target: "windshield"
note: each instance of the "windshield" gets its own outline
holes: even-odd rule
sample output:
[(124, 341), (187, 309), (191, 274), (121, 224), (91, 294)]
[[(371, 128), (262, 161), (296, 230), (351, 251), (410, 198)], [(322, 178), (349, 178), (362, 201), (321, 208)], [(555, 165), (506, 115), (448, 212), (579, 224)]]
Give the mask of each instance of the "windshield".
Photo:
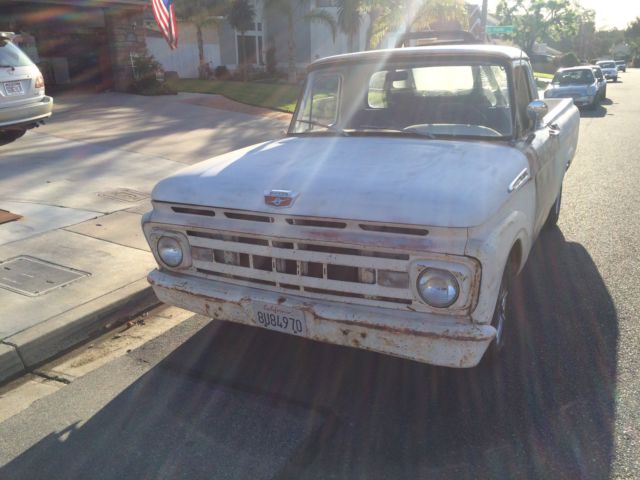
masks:
[(304, 95), (290, 129), (291, 134), (357, 134), (441, 136), (503, 137), (512, 135), (512, 121), (507, 70), (503, 65), (488, 63), (432, 63), (412, 61), (411, 63), (338, 65), (312, 71), (309, 75)]
[(17, 47), (8, 40), (0, 38), (0, 67), (19, 67), (32, 65), (32, 62), (26, 54), (25, 54)]
[(572, 70), (557, 72), (553, 79), (552, 83), (562, 85), (588, 85), (594, 83), (594, 75), (590, 69), (584, 69), (580, 70)]
[(599, 62), (598, 65), (602, 68), (616, 68), (616, 64), (613, 62)]

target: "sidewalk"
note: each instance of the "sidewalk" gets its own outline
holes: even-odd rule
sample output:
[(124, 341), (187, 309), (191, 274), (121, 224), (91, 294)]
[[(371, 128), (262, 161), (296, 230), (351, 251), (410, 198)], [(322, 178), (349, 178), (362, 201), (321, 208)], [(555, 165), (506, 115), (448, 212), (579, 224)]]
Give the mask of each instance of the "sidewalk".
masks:
[(288, 118), (259, 111), (248, 111), (242, 104), (234, 111), (233, 103), (210, 95), (188, 94), (166, 97), (145, 97), (110, 93), (95, 95), (64, 96), (59, 99), (51, 122), (13, 143), (0, 148), (0, 208), (23, 217), (0, 226), (0, 383), (35, 368), (40, 364), (153, 306), (157, 301), (146, 281), (146, 274), (156, 266), (140, 230), (141, 215), (150, 209), (149, 194), (157, 181), (185, 166), (233, 149), (273, 138), (286, 127)]

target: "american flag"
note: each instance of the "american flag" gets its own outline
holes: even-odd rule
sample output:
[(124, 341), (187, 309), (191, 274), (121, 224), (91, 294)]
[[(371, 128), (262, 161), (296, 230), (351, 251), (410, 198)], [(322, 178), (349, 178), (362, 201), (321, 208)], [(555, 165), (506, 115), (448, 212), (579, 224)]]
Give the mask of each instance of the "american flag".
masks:
[(178, 35), (176, 17), (173, 2), (173, 0), (151, 0), (152, 5), (155, 18), (158, 25), (169, 46), (172, 50), (177, 48), (178, 42)]

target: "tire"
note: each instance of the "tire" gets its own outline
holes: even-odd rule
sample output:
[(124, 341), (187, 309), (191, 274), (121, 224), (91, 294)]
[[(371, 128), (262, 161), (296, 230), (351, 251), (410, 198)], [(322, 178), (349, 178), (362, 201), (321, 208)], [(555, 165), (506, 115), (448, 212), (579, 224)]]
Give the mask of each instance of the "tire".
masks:
[(12, 142), (22, 137), (26, 133), (26, 129), (13, 129), (9, 130), (0, 130), (0, 145), (4, 145)]
[(547, 219), (545, 223), (545, 228), (550, 228), (556, 225), (559, 219), (560, 212), (562, 199), (562, 186), (560, 191), (548, 215)]
[(606, 86), (605, 88), (602, 95), (602, 100), (605, 100), (607, 98), (606, 95)]
[(496, 330), (496, 336), (489, 346), (484, 356), (485, 363), (494, 363), (500, 358), (504, 356), (505, 347), (507, 343), (506, 338), (507, 328), (514, 325), (514, 318), (510, 295), (515, 278), (516, 266), (512, 256), (507, 261), (503, 274), (491, 324)]

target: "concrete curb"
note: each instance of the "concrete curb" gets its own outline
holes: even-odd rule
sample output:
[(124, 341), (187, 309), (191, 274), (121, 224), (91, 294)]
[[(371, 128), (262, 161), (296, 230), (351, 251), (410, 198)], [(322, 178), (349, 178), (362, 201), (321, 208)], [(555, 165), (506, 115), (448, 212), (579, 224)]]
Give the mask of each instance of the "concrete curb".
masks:
[(54, 317), (5, 339), (0, 344), (0, 384), (5, 383), (27, 372), (83, 343), (99, 336), (143, 312), (155, 307), (160, 303), (146, 279), (146, 277)]

